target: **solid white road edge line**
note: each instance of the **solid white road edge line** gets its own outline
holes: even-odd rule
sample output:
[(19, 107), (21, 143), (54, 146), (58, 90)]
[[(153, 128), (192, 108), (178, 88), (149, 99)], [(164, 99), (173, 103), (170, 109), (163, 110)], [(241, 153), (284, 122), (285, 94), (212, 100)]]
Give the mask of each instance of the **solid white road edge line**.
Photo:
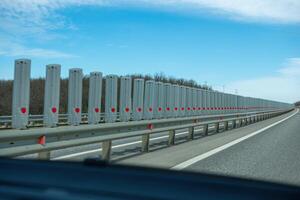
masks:
[(207, 152), (190, 159), (185, 161), (170, 168), (170, 169), (175, 170), (181, 170), (193, 164), (211, 156), (228, 148), (243, 141), (260, 133), (283, 122), (297, 114), (299, 111), (299, 109), (297, 109), (297, 111), (291, 115), (283, 119), (265, 127), (252, 133), (235, 140), (228, 143), (222, 146), (216, 148)]

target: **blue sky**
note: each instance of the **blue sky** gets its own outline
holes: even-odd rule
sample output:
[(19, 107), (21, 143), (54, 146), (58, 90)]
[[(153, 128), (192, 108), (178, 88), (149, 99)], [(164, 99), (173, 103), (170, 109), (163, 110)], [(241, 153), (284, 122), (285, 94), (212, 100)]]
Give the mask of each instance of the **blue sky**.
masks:
[(62, 65), (62, 76), (67, 77), (68, 69), (74, 67), (82, 67), (85, 74), (95, 71), (100, 71), (106, 74), (115, 74), (122, 75), (135, 73), (152, 74), (159, 72), (179, 78), (193, 79), (201, 83), (205, 82), (217, 89), (232, 93), (237, 90), (239, 94), (290, 102), (300, 100), (300, 13), (300, 3), (296, 1), (271, 1), (267, 0), (260, 6), (257, 0), (235, 1), (216, 0), (208, 1), (203, 0), (165, 1), (154, 0), (130, 1), (100, 1), (93, 0), (85, 1), (75, 0), (62, 1), (58, 0), (50, 1), (44, 1), (30, 0), (26, 2), (4, 0), (0, 6), (0, 79), (13, 79), (13, 59), (25, 57), (32, 59), (32, 77), (40, 77), (45, 75), (45, 64), (58, 63)]

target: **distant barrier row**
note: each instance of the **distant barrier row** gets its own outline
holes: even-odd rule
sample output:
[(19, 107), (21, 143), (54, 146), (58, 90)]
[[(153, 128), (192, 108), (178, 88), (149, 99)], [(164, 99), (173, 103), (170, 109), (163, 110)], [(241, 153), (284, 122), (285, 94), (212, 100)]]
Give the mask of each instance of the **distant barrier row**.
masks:
[[(279, 109), (292, 108), (291, 104), (230, 94), (223, 93), (216, 91), (206, 90), (167, 83), (157, 82), (151, 80), (135, 79), (132, 81), (131, 77), (119, 77), (115, 75), (109, 75), (105, 76), (105, 94), (104, 113), (102, 113), (101, 96), (102, 98), (102, 82), (103, 77), (101, 72), (91, 72), (89, 79), (88, 118), (88, 123), (93, 124), (99, 123), (102, 115), (104, 114), (104, 122), (110, 122), (149, 119), (171, 118), (213, 114), (240, 113), (258, 111), (266, 111)], [(27, 127), (29, 120), (29, 104), (31, 60), (27, 59), (17, 59), (15, 63), (13, 90), (12, 119), (12, 127), (20, 129)], [(43, 124), (48, 127), (53, 127), (57, 126), (59, 118), (59, 108), (60, 80), (61, 66), (57, 64), (52, 64), (46, 66)], [(82, 69), (78, 68), (69, 69), (68, 96), (68, 105), (67, 122), (71, 125), (79, 125), (82, 120), (82, 88), (83, 74)]]

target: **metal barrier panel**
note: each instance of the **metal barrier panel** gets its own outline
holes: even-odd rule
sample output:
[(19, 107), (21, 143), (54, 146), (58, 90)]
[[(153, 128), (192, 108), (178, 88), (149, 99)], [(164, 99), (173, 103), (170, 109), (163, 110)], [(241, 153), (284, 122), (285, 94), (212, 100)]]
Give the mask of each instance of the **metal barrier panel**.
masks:
[(163, 117), (163, 115), (165, 108), (164, 101), (165, 103), (164, 94), (164, 86), (162, 82), (155, 82), (155, 93), (154, 110), (154, 117), (155, 119), (159, 119)]
[(211, 108), (210, 111), (211, 109), (210, 113), (212, 114), (215, 114), (215, 106), (216, 108), (215, 101), (215, 92), (213, 91), (210, 92), (211, 100)]
[(60, 87), (60, 81), (61, 65), (55, 64), (51, 64), (46, 66), (46, 74), (45, 85), (44, 106), (44, 117), (43, 115), (44, 125), (47, 127), (53, 127), (57, 126), (58, 122), (59, 105)]
[(92, 72), (90, 73), (89, 82), (89, 91), (88, 110), (88, 123), (91, 124), (95, 124), (99, 123), (101, 118), (100, 117), (102, 109), (101, 107), (102, 89), (102, 73), (100, 72)]
[(12, 118), (12, 128), (16, 128), (21, 129), (26, 128), (28, 121), (29, 108), (30, 82), (31, 60), (27, 59), (17, 59), (19, 60), (15, 60), (15, 66), (13, 86), (13, 91)]
[(211, 108), (212, 104), (211, 99), (212, 99), (211, 95), (211, 91), (209, 89), (207, 92), (207, 114), (210, 115), (211, 113)]
[(234, 112), (237, 113), (238, 109), (237, 111), (238, 103), (238, 99), (237, 95), (234, 95)]
[(201, 102), (202, 100), (201, 107), (201, 114), (204, 115), (205, 115), (206, 111), (206, 90), (201, 90)]
[(177, 85), (172, 85), (174, 92), (174, 98), (173, 103), (174, 101), (173, 110), (173, 117), (178, 117), (179, 115), (179, 109), (180, 105), (179, 104), (180, 98), (179, 94), (180, 96), (180, 87)]
[(215, 107), (214, 105), (215, 112), (213, 113), (218, 114), (219, 113), (218, 104), (219, 99), (218, 98), (218, 92), (216, 91), (214, 91), (214, 103)]
[(196, 88), (192, 88), (192, 114), (193, 116), (197, 115), (197, 89)]
[(68, 95), (68, 120), (69, 124), (74, 125), (79, 125), (81, 122), (81, 115), (82, 109), (81, 111), (82, 103), (82, 82), (83, 76), (82, 69), (76, 68), (74, 68), (69, 70), (69, 76)]
[(164, 84), (165, 100), (165, 111), (164, 116), (165, 118), (169, 118), (172, 117), (172, 104), (174, 96), (171, 84), (170, 83), (166, 83)]
[(234, 98), (233, 103), (233, 110), (234, 108), (233, 112), (236, 113), (237, 111), (236, 106), (237, 108), (237, 96), (235, 95), (233, 95), (233, 100)]
[(131, 77), (121, 77), (120, 80), (120, 104), (119, 102), (120, 108), (119, 112), (120, 114), (120, 121), (128, 121), (130, 120), (132, 108), (131, 95), (132, 84)]
[(226, 111), (225, 109), (226, 113), (229, 113), (230, 112), (229, 107), (229, 95), (227, 94), (225, 94), (225, 105)]
[(207, 103), (208, 97), (207, 98), (208, 94), (208, 91), (207, 90), (203, 90), (203, 98), (202, 96), (203, 100), (203, 104), (202, 113), (205, 115), (207, 115), (208, 111), (207, 109), (208, 105), (208, 101)]
[(191, 116), (192, 114), (192, 96), (193, 98), (192, 92), (192, 88), (188, 87), (186, 89), (186, 96), (187, 94), (186, 99), (186, 116)]
[(155, 96), (154, 98), (155, 90), (155, 82), (151, 80), (145, 82), (145, 87), (144, 104), (144, 119), (148, 119), (148, 120), (153, 118), (153, 112), (154, 102)]
[(117, 119), (117, 94), (118, 94), (117, 90), (118, 80), (118, 76), (116, 75), (107, 75), (105, 78), (105, 122), (112, 123), (110, 122), (115, 122)]
[(201, 115), (202, 113), (202, 101), (203, 103), (202, 98), (202, 90), (201, 89), (197, 89), (197, 115)]
[(133, 94), (133, 120), (137, 121), (142, 119), (143, 115), (143, 108), (144, 90), (144, 80), (142, 79), (134, 79), (134, 83)]
[(180, 86), (180, 92), (179, 105), (180, 109), (179, 114), (181, 117), (184, 117), (186, 112), (186, 107), (185, 109), (186, 103), (186, 87), (184, 86)]
[(220, 114), (221, 112), (221, 96), (220, 92), (217, 91), (216, 94), (216, 101), (217, 113)]
[(223, 114), (224, 112), (223, 104), (223, 100), (224, 96), (222, 92), (220, 92), (220, 113)]

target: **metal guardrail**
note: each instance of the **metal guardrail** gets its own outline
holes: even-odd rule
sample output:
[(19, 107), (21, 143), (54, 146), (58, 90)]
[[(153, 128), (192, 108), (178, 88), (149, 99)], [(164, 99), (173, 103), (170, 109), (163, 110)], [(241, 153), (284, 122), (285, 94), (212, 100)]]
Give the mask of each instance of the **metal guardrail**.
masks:
[(243, 125), (259, 121), (285, 113), (291, 110), (278, 110), (273, 111), (256, 113), (245, 113), (191, 117), (154, 120), (148, 120), (113, 123), (106, 123), (94, 125), (68, 126), (64, 126), (53, 128), (36, 128), (24, 130), (8, 130), (0, 132), (0, 156), (6, 156), (11, 157), (37, 153), (39, 159), (50, 159), (50, 151), (72, 147), (102, 142), (102, 158), (106, 160), (110, 160), (111, 142), (114, 140), (139, 136), (142, 136), (142, 151), (146, 153), (149, 149), (149, 138), (150, 134), (169, 131), (169, 139), (168, 144), (172, 146), (175, 142), (175, 131), (182, 129), (189, 129), (189, 139), (193, 139), (194, 131), (194, 127), (204, 126), (206, 136), (208, 132), (208, 126), (215, 123), (217, 132), (220, 128), (222, 123), (225, 130), (228, 130), (228, 123), (231, 122), (233, 128)]

